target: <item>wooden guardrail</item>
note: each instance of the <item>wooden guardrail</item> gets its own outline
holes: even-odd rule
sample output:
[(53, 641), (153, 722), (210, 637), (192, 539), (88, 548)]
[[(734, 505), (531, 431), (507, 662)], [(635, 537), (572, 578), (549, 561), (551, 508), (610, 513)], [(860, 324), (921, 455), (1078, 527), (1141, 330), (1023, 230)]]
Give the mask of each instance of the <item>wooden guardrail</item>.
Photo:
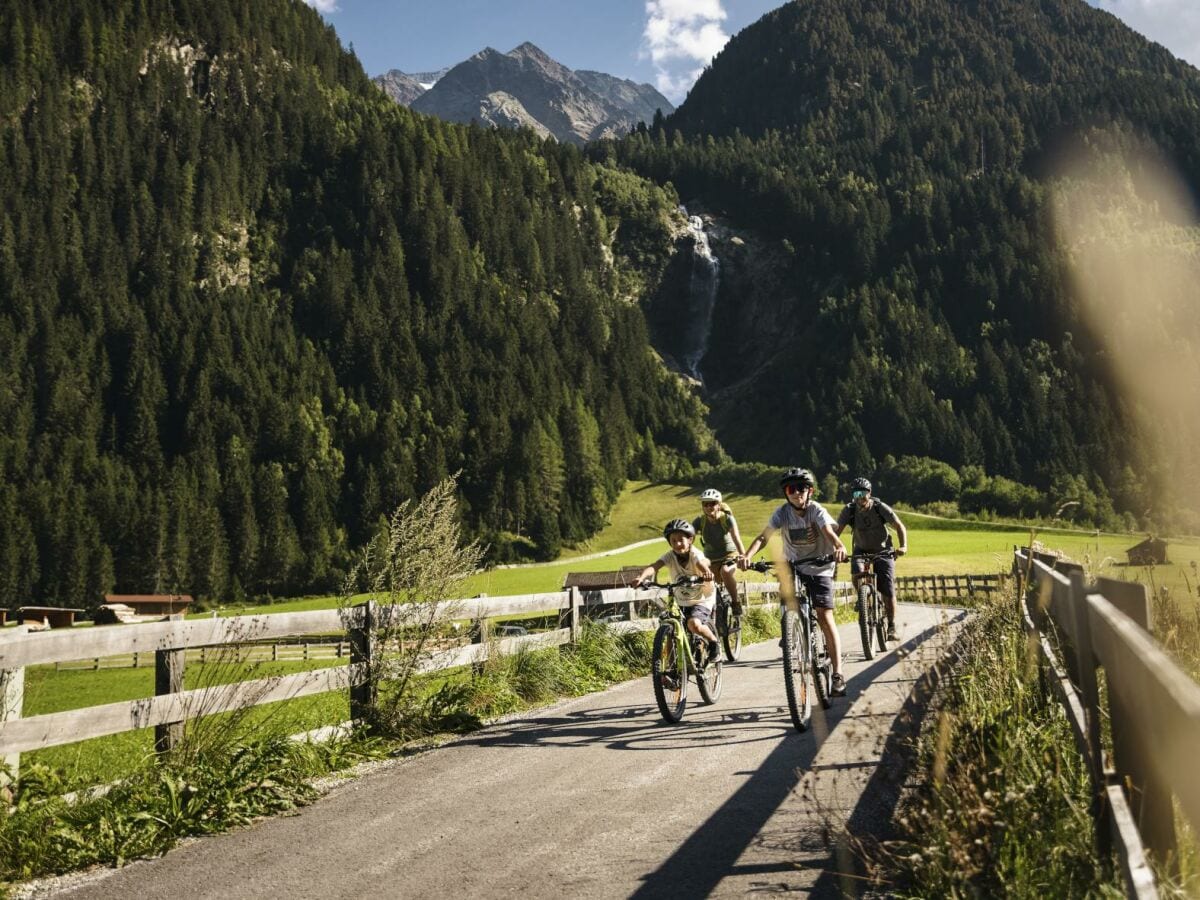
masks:
[[(354, 608), (131, 624), (31, 633), (11, 628), (0, 634), (0, 757), (15, 776), (20, 753), (154, 726), (156, 750), (167, 751), (182, 738), (182, 724), (188, 719), (336, 690), (350, 691), (352, 717), (366, 699), (366, 665), (375, 649), (367, 636), (368, 623), (380, 613), (373, 603)], [(621, 609), (631, 622), (622, 628), (652, 628), (658, 613), (650, 609), (651, 593), (630, 588), (583, 592), (575, 588), (561, 592), (441, 601), (433, 617), (475, 620), (476, 642), (435, 651), (421, 666), (425, 672), (481, 663), (491, 655), (558, 646), (576, 641), (583, 619), (592, 613)], [(25, 667), (50, 664), (93, 669), (108, 667), (108, 660), (141, 662), (154, 660), (155, 696), (22, 718)], [(185, 691), (183, 677), (187, 663), (236, 652), (240, 662), (282, 658), (281, 645), (262, 642), (313, 635), (338, 636), (325, 645), (349, 664)], [(559, 629), (487, 641), (485, 621), (500, 616), (548, 614), (559, 616)], [(743, 582), (747, 602), (771, 602), (778, 593), (777, 582)], [(837, 602), (852, 602), (854, 591), (849, 581), (835, 584)], [(316, 643), (294, 645), (310, 660)]]
[[(1151, 637), (1152, 616), (1143, 585), (1103, 578), (1089, 585), (1079, 564), (1014, 548), (1013, 574), (1029, 582), (1022, 603), (1025, 628), (1038, 647), (1044, 679), (1065, 708), (1078, 749), (1087, 764), (1091, 779), (1098, 851), (1103, 860), (1115, 849), (1129, 897), (1150, 898), (1158, 895), (1147, 851), (1170, 871), (1177, 858), (1174, 811), (1175, 802), (1194, 829), (1200, 830), (1200, 780), (1195, 776), (1194, 757), (1200, 746), (1200, 687), (1174, 663)], [(1110, 722), (1111, 746), (1102, 741), (1102, 718)], [(1049, 637), (1058, 635), (1061, 657)]]

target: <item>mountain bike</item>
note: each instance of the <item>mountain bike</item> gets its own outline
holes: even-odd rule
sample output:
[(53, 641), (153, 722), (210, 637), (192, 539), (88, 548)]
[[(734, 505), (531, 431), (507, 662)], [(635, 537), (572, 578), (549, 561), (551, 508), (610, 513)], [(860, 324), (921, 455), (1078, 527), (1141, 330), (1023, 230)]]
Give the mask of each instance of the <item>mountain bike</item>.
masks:
[[(800, 565), (821, 565), (833, 561), (833, 555), (809, 558), (791, 563), (795, 601), (795, 608), (783, 601), (782, 595), (781, 634), (785, 689), (793, 725), (802, 733), (810, 728), (812, 708), (811, 682), (813, 692), (823, 708), (828, 709), (832, 703), (832, 663), (827, 650), (825, 635), (820, 627), (806, 589), (798, 576)], [(772, 568), (772, 563), (764, 561), (748, 566), (756, 571), (765, 572)]]
[[(742, 616), (733, 610), (733, 601), (719, 576), (716, 580), (717, 597), (714, 612), (716, 631), (723, 645), (727, 661), (732, 662), (737, 661), (742, 645)], [(729, 561), (721, 564), (725, 567), (735, 567), (737, 562)]]
[(873, 564), (876, 559), (895, 559), (895, 551), (889, 548), (876, 553), (856, 552), (852, 555), (852, 559), (862, 559), (864, 567), (863, 572), (852, 575), (857, 582), (856, 596), (859, 627), (865, 660), (871, 660), (875, 656), (873, 643), (877, 642), (879, 653), (887, 652), (885, 615), (882, 599), (878, 592)]
[(704, 582), (698, 576), (686, 576), (664, 585), (645, 583), (639, 585), (642, 589), (657, 588), (666, 590), (667, 598), (660, 616), (660, 623), (654, 637), (651, 675), (656, 702), (663, 719), (669, 723), (679, 723), (686, 708), (689, 677), (694, 677), (703, 700), (708, 704), (716, 703), (722, 691), (722, 664), (719, 656), (706, 666), (707, 645), (700, 636), (687, 630), (682, 612), (675, 598), (676, 589), (683, 586), (694, 586)]

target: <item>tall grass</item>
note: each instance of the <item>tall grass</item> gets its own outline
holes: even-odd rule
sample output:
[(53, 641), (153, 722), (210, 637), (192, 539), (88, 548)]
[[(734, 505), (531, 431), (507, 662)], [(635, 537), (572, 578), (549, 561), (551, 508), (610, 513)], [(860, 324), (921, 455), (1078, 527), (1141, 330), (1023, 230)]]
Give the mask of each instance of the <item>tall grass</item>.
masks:
[(966, 627), (958, 647), (958, 661), (917, 746), (917, 769), (932, 775), (906, 798), (896, 816), (901, 839), (887, 845), (881, 878), (893, 882), (893, 892), (901, 896), (1044, 897), (1118, 896), (1121, 888), (1096, 865), (1088, 774), (1060, 707), (1042, 690), (1030, 650), (1023, 638), (1017, 601), (1010, 595), (980, 607), (976, 619)]

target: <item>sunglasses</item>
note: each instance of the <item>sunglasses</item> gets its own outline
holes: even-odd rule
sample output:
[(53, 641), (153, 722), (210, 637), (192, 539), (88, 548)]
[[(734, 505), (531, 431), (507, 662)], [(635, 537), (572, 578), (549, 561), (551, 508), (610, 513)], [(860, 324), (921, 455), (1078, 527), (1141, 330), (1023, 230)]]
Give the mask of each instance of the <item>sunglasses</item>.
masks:
[(789, 484), (785, 486), (785, 493), (789, 495), (800, 495), (809, 488), (795, 484)]
[(718, 502), (714, 501), (702, 501), (702, 507), (705, 508), (716, 507)]
[(867, 496), (868, 492), (861, 490), (855, 490), (853, 493), (853, 499), (859, 499)]

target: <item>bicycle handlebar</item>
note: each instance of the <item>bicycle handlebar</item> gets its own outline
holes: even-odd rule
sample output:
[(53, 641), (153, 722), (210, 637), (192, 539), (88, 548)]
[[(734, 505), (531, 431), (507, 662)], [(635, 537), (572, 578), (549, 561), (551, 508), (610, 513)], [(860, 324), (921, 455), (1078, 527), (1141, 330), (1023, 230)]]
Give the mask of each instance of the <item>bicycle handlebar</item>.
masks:
[(669, 582), (665, 584), (660, 584), (655, 581), (648, 580), (643, 582), (639, 582), (636, 587), (645, 590), (657, 588), (672, 590), (679, 587), (686, 586), (695, 586), (704, 583), (705, 579), (699, 576), (687, 576), (685, 575), (673, 582)]
[(851, 555), (851, 559), (856, 558), (868, 560), (883, 559), (892, 559), (896, 558), (896, 552), (895, 548), (886, 548), (878, 552), (862, 551), (856, 551)]

